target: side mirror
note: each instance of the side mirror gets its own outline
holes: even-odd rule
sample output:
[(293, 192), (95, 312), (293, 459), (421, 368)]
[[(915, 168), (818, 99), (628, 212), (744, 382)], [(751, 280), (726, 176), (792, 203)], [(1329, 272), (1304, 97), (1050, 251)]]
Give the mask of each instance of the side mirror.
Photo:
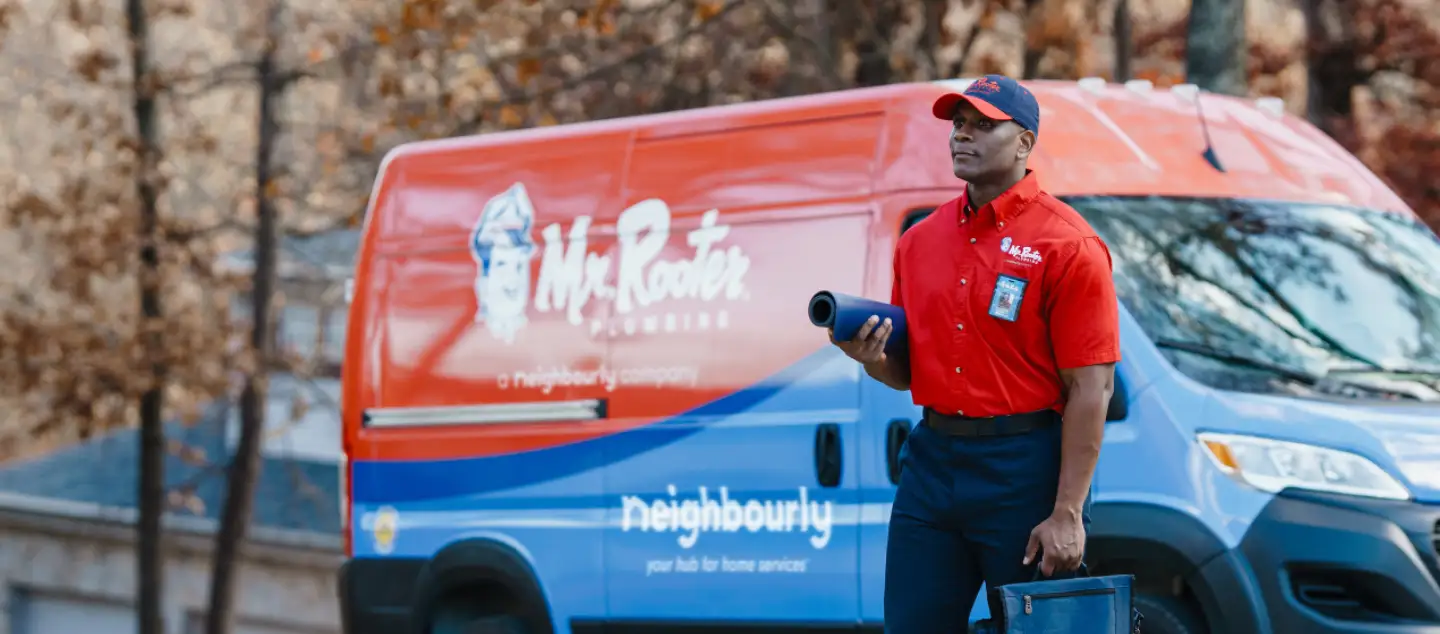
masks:
[(1113, 393), (1108, 405), (1106, 420), (1108, 422), (1123, 420), (1128, 417), (1128, 394), (1124, 380), (1117, 371), (1115, 378), (1115, 383)]

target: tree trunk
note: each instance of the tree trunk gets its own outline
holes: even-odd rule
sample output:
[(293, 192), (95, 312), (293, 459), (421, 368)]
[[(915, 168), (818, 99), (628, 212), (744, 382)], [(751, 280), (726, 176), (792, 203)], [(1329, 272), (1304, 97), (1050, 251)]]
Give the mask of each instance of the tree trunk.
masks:
[(260, 461), (260, 444), (264, 429), (267, 386), (272, 357), (271, 299), (276, 282), (277, 217), (269, 188), (273, 176), (272, 157), (279, 126), (275, 116), (276, 102), (283, 85), (274, 66), (280, 1), (273, 0), (267, 18), (264, 48), (256, 68), (259, 84), (258, 142), (255, 161), (257, 226), (255, 235), (253, 281), (251, 289), (252, 317), (251, 345), (254, 358), (252, 370), (246, 378), (240, 401), (240, 434), (227, 474), (227, 492), (215, 545), (209, 603), (206, 618), (206, 634), (228, 634), (232, 629), (238, 565), (252, 511), (255, 482)]
[(1113, 33), (1115, 46), (1114, 61), (1114, 74), (1116, 82), (1126, 82), (1132, 78), (1133, 41), (1131, 20), (1128, 0), (1117, 0), (1113, 20)]
[(1311, 122), (1343, 144), (1353, 143), (1355, 139), (1349, 138), (1352, 109), (1351, 91), (1354, 87), (1369, 82), (1369, 72), (1363, 68), (1357, 40), (1352, 25), (1345, 18), (1345, 11), (1355, 9), (1332, 0), (1304, 0), (1301, 4), (1306, 26), (1307, 102), (1307, 115)]
[(1186, 59), (1186, 73), (1188, 81), (1207, 91), (1243, 97), (1248, 91), (1247, 68), (1247, 41), (1245, 35), (1245, 0), (1193, 0), (1188, 23)]
[(137, 500), (137, 634), (165, 633), (162, 605), (164, 580), (161, 546), (165, 496), (164, 483), (165, 437), (163, 425), (163, 392), (167, 370), (162, 358), (162, 330), (157, 326), (161, 315), (158, 216), (158, 187), (154, 178), (158, 159), (158, 134), (153, 79), (148, 68), (148, 19), (143, 0), (126, 0), (127, 32), (132, 55), (133, 112), (136, 120), (140, 167), (137, 171), (136, 182), (139, 207), (140, 268), (139, 289), (146, 368), (150, 381), (139, 400), (140, 443)]
[(849, 2), (841, 0), (845, 11), (842, 15), (843, 32), (853, 38), (855, 52), (859, 60), (852, 83), (858, 87), (865, 87), (886, 85), (895, 80), (890, 58), (891, 52), (890, 40), (899, 17), (899, 9), (895, 0), (878, 0)]
[(1022, 79), (1033, 79), (1037, 78), (1040, 63), (1046, 51), (1043, 43), (1034, 41), (1030, 36), (1035, 30), (1031, 25), (1035, 22), (1042, 19), (1039, 12), (1044, 10), (1043, 0), (1025, 0), (1025, 7), (1025, 45), (1023, 51)]

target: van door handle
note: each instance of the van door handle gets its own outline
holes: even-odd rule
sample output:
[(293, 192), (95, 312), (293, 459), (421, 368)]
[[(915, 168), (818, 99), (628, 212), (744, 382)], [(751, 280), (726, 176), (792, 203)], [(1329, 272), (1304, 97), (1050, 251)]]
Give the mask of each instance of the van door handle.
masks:
[(886, 431), (886, 460), (889, 478), (892, 484), (899, 485), (902, 463), (900, 454), (911, 431), (911, 422), (902, 418), (890, 421)]
[(840, 431), (838, 425), (834, 423), (824, 423), (817, 427), (814, 446), (814, 458), (816, 475), (819, 485), (828, 488), (838, 486), (841, 480), (843, 469), (843, 462)]

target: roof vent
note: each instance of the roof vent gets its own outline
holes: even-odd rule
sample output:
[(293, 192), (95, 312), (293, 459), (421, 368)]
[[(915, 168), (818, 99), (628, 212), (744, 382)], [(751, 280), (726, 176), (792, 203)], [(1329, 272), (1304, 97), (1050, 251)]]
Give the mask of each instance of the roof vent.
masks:
[(1171, 92), (1187, 102), (1194, 102), (1199, 92), (1198, 85), (1191, 83), (1177, 84), (1171, 87)]
[(1095, 94), (1099, 94), (1103, 90), (1107, 83), (1105, 79), (1101, 77), (1092, 77), (1081, 78), (1077, 83), (1081, 89)]
[(1125, 82), (1125, 87), (1134, 92), (1147, 92), (1153, 89), (1153, 85), (1151, 81), (1144, 79), (1132, 79)]
[(1285, 114), (1285, 104), (1283, 98), (1273, 97), (1261, 97), (1256, 100), (1256, 104), (1257, 108), (1273, 117), (1279, 118)]

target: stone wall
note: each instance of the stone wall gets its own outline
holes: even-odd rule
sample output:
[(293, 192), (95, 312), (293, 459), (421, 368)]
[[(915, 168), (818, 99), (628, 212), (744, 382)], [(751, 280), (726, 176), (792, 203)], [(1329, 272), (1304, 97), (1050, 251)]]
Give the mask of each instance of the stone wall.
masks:
[[(133, 605), (135, 594), (135, 565), (133, 531), (125, 514), (81, 507), (39, 501), (29, 509), (0, 508), (0, 634), (11, 634), (10, 601), (16, 591)], [(238, 578), (237, 619), (285, 630), (329, 634), (341, 632), (334, 576), (342, 557), (331, 537), (299, 533), (262, 532), (249, 546)], [(167, 538), (165, 610), (167, 634), (187, 634), (186, 621), (203, 616), (208, 599), (211, 539), (203, 522), (176, 522)], [(41, 504), (51, 507), (43, 510), (32, 507)]]

